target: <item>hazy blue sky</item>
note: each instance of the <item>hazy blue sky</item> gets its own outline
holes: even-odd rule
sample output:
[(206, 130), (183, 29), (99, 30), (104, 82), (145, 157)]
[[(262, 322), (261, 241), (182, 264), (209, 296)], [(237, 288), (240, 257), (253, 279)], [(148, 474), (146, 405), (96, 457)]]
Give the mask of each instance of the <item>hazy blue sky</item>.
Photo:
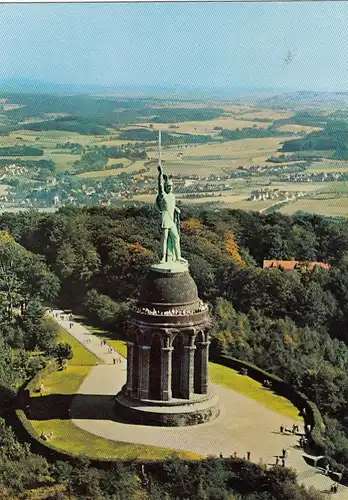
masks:
[(303, 89), (348, 90), (348, 2), (307, 2), (302, 3), (184, 3), (110, 4), (73, 4), (21, 5), (1, 4), (0, 9), (1, 60), (0, 78), (19, 77), (63, 83), (94, 83), (117, 85), (167, 84), (194, 87), (279, 87)]

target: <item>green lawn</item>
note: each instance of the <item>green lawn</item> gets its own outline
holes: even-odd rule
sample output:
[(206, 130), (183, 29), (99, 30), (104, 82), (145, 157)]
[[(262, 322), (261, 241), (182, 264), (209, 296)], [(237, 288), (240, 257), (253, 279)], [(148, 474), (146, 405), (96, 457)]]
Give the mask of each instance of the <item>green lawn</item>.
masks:
[(299, 411), (289, 400), (282, 396), (276, 394), (268, 389), (264, 388), (262, 384), (247, 376), (239, 374), (236, 370), (217, 364), (211, 362), (209, 365), (209, 370), (210, 380), (214, 383), (235, 391), (258, 402), (263, 406), (267, 408), (290, 418), (303, 422), (303, 418), (299, 416)]
[(64, 451), (68, 451), (77, 455), (84, 455), (92, 457), (122, 459), (132, 459), (137, 458), (143, 460), (159, 460), (163, 459), (172, 453), (177, 453), (178, 456), (188, 459), (196, 459), (203, 458), (199, 455), (191, 452), (183, 452), (165, 448), (147, 445), (136, 444), (113, 441), (93, 435), (75, 426), (71, 420), (51, 420), (47, 421), (35, 421), (35, 428), (39, 433), (44, 432), (48, 434), (52, 431), (54, 432), (54, 437), (50, 442), (56, 447)]
[(85, 318), (81, 316), (75, 316), (75, 319), (78, 319), (81, 324), (92, 333), (96, 335), (102, 339), (106, 340), (108, 344), (114, 347), (122, 356), (127, 357), (127, 345), (125, 341), (117, 339), (112, 338), (112, 333), (108, 331), (85, 323)]
[[(42, 381), (44, 388), (43, 395), (53, 394), (75, 394), (79, 388), (83, 381), (90, 371), (93, 365), (68, 365), (67, 369), (60, 371), (56, 371), (46, 376)], [(35, 391), (32, 395), (33, 397), (39, 396)]]
[(73, 366), (81, 366), (79, 365), (88, 366), (94, 366), (100, 362), (99, 358), (89, 351), (63, 328), (60, 328), (58, 336), (58, 342), (66, 342), (70, 344), (73, 350), (73, 359), (68, 361), (68, 367)]
[[(65, 330), (61, 328), (58, 337), (58, 341), (67, 342), (73, 347), (73, 358), (69, 361), (66, 370), (56, 371), (45, 376), (41, 381), (44, 387), (42, 396), (33, 390), (30, 396), (36, 399), (32, 407), (32, 412), (41, 416), (40, 420), (33, 418), (30, 422), (39, 436), (43, 432), (48, 435), (53, 431), (53, 438), (48, 442), (61, 450), (78, 455), (82, 454), (93, 457), (123, 459), (137, 458), (144, 460), (158, 460), (163, 459), (176, 450), (152, 446), (134, 444), (108, 440), (89, 433), (79, 428), (67, 417), (69, 408), (71, 404), (73, 395), (76, 394), (83, 381), (93, 367), (101, 361), (89, 351)], [(202, 457), (194, 453), (177, 451), (178, 456), (188, 459), (198, 459)], [(126, 351), (126, 344), (121, 341), (108, 341), (118, 349)], [(61, 414), (62, 418), (56, 418), (46, 419), (49, 412)], [(56, 396), (56, 400), (52, 402), (44, 396)]]
[(126, 358), (127, 356), (127, 345), (125, 341), (119, 340), (114, 340), (112, 339), (107, 341), (108, 343), (109, 344), (115, 348), (122, 356)]

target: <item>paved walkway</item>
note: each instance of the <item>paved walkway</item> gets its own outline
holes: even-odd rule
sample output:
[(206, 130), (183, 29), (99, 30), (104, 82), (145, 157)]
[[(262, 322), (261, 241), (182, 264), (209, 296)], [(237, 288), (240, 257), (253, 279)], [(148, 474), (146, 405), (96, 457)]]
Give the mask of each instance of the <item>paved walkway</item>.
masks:
[[(108, 353), (108, 346), (103, 345), (100, 339), (78, 323), (69, 320), (67, 315), (61, 320), (62, 311), (53, 310), (55, 320), (88, 349), (101, 359), (101, 364), (93, 369), (81, 385), (71, 407), (71, 413), (74, 424), (91, 433), (108, 439), (126, 442), (153, 445), (196, 452), (203, 455), (230, 456), (236, 451), (239, 457), (245, 457), (250, 450), (252, 461), (265, 463), (271, 465), (275, 463), (275, 458), (286, 447), (289, 451), (289, 456), (286, 460), (286, 466), (296, 469), (299, 481), (308, 487), (312, 486), (323, 492), (328, 492), (333, 481), (317, 469), (308, 465), (303, 458), (302, 452), (297, 446), (297, 436), (279, 434), (280, 424), (290, 428), (295, 421), (270, 410), (243, 395), (217, 385), (212, 385), (219, 396), (221, 413), (217, 420), (208, 423), (190, 427), (168, 428), (135, 425), (124, 422), (116, 416), (113, 396), (121, 389), (126, 380), (126, 359), (115, 351)], [(339, 491), (333, 498), (340, 500), (348, 500), (348, 488), (340, 486)], [(113, 358), (121, 358), (121, 362), (114, 365)]]

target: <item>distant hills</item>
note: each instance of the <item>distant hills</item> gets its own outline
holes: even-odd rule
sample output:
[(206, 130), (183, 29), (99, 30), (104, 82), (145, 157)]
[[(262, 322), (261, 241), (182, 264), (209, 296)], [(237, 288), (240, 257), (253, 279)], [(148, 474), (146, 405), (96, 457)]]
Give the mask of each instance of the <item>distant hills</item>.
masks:
[(286, 89), (234, 87), (215, 88), (191, 87), (160, 84), (156, 85), (117, 85), (56, 83), (22, 78), (8, 78), (0, 81), (0, 92), (32, 93), (45, 94), (91, 94), (105, 96), (130, 97), (155, 97), (165, 99), (188, 99), (192, 100), (211, 99), (238, 103), (251, 102), (261, 107), (276, 108), (288, 108), (297, 109), (325, 107), (348, 107), (348, 91), (333, 92), (321, 91), (299, 91)]
[(325, 107), (348, 107), (348, 92), (326, 92), (304, 91), (299, 91), (293, 92), (278, 93), (258, 100), (257, 104), (263, 107), (280, 108), (290, 108), (299, 109)]
[(62, 84), (37, 80), (21, 78), (8, 78), (0, 81), (0, 91), (9, 92), (54, 93), (87, 93), (120, 95), (129, 97), (133, 96), (137, 97), (142, 96), (159, 97), (157, 96), (172, 98), (172, 97), (193, 98), (211, 98), (228, 99), (254, 96), (264, 97), (271, 96), (277, 93), (282, 93), (281, 89), (256, 88), (238, 87), (209, 88), (160, 84), (145, 85), (121, 85), (83, 84), (72, 84), (66, 83)]

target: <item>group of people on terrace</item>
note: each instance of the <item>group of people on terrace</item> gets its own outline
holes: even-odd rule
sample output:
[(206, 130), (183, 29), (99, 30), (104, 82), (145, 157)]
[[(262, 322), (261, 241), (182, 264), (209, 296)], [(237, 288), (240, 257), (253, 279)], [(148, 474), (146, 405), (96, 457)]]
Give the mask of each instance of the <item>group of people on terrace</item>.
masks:
[(137, 314), (138, 313), (150, 315), (160, 315), (169, 316), (184, 315), (188, 315), (198, 313), (207, 310), (208, 306), (200, 299), (198, 307), (191, 309), (175, 309), (173, 308), (169, 310), (158, 310), (154, 308), (150, 309), (146, 307), (140, 307), (136, 309)]

